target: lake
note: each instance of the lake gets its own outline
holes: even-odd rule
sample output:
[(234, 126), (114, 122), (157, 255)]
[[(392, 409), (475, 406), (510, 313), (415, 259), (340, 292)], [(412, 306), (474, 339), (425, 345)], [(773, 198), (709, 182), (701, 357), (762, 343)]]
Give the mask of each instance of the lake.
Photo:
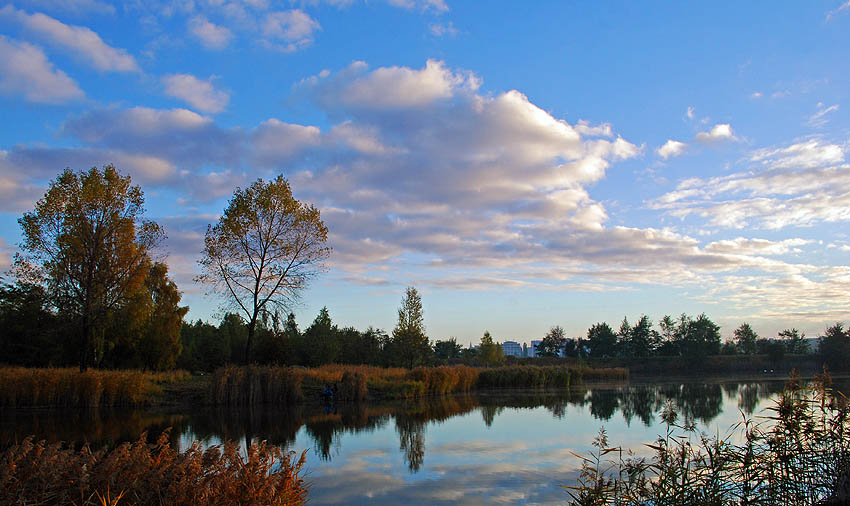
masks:
[(91, 442), (97, 446), (135, 439), (145, 430), (153, 439), (170, 426), (172, 442), (184, 448), (197, 439), (210, 446), (228, 438), (244, 442), (264, 439), (296, 451), (307, 450), (307, 479), (310, 483), (309, 504), (554, 504), (564, 504), (569, 498), (561, 485), (574, 485), (581, 462), (573, 453), (587, 455), (600, 428), (604, 426), (611, 443), (649, 454), (643, 444), (653, 441), (666, 430), (658, 415), (667, 402), (674, 404), (682, 419), (692, 420), (707, 433), (725, 435), (745, 415), (757, 415), (783, 387), (783, 380), (753, 382), (665, 383), (586, 386), (563, 391), (489, 392), (418, 401), (325, 405), (314, 403), (286, 409), (217, 410), (213, 409), (85, 410), (4, 410), (0, 424), (0, 442), (8, 444), (31, 434), (53, 441)]

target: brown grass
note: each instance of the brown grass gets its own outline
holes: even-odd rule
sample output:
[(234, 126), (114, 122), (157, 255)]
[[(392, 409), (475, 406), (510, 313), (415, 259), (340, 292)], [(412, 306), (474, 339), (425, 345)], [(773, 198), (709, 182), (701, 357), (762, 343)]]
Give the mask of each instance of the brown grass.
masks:
[(263, 442), (253, 445), (243, 453), (235, 441), (203, 450), (197, 442), (183, 452), (170, 448), (167, 434), (163, 434), (155, 444), (148, 444), (144, 434), (134, 444), (126, 443), (111, 450), (92, 451), (87, 445), (78, 451), (64, 447), (60, 444), (34, 443), (31, 437), (0, 454), (0, 504), (52, 505), (61, 506), (118, 505), (122, 506), (151, 505), (298, 505), (306, 501), (307, 487), (300, 475), (306, 452), (299, 457)]
[(364, 401), (368, 396), (393, 399), (415, 399), (427, 396), (439, 396), (457, 393), (466, 393), (477, 388), (566, 388), (585, 379), (594, 380), (628, 378), (628, 370), (621, 368), (596, 369), (559, 366), (514, 366), (494, 368), (479, 368), (464, 366), (419, 367), (411, 370), (400, 368), (383, 368), (371, 366), (327, 365), (317, 368), (258, 366), (237, 367), (231, 366), (216, 370), (210, 386), (208, 399), (211, 404), (222, 405), (292, 404), (307, 398), (317, 397), (326, 385), (337, 387), (336, 401)]
[(44, 368), (0, 367), (0, 406), (9, 407), (27, 407), (36, 406), (69, 407), (131, 406), (149, 403), (154, 395), (160, 392), (160, 383), (183, 381), (190, 376), (184, 371), (178, 371), (154, 373), (128, 370), (89, 370), (82, 373), (74, 368)]

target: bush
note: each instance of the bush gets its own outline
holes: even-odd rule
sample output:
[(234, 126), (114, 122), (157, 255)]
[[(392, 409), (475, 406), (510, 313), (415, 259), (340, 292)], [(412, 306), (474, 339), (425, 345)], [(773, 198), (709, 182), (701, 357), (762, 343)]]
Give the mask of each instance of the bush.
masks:
[[(826, 374), (817, 379), (813, 387), (801, 389), (794, 375), (770, 411), (767, 424), (761, 426), (746, 418), (739, 426), (741, 437), (712, 437), (698, 433), (692, 423), (677, 424), (677, 416), (670, 403), (661, 414), (669, 429), (655, 444), (646, 445), (656, 451), (651, 460), (623, 456), (623, 448), (611, 448), (603, 428), (593, 445), (596, 451), (588, 458), (584, 458), (578, 487), (567, 487), (575, 505), (725, 505), (829, 505), (850, 504), (850, 412), (846, 396), (829, 389), (830, 378)], [(604, 455), (616, 455), (614, 461)]]
[(232, 441), (203, 450), (197, 442), (183, 452), (170, 448), (167, 432), (154, 444), (147, 444), (145, 433), (134, 443), (125, 443), (111, 450), (92, 451), (87, 445), (78, 451), (42, 441), (34, 443), (31, 437), (0, 453), (0, 504), (48, 504), (58, 506), (120, 505), (125, 506), (143, 505), (204, 506), (233, 504), (248, 505), (299, 505), (306, 501), (307, 487), (300, 475), (306, 452), (297, 459), (294, 453), (262, 442), (249, 446), (243, 455), (239, 444)]

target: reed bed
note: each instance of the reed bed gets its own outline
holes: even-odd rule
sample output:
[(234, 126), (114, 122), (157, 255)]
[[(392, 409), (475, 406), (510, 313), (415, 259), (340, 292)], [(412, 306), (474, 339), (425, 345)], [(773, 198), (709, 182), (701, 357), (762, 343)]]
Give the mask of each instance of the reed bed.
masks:
[(333, 387), (336, 391), (335, 400), (348, 401), (362, 401), (369, 396), (390, 399), (416, 399), (428, 396), (440, 396), (457, 393), (467, 393), (478, 388), (567, 388), (585, 379), (627, 379), (628, 371), (621, 368), (602, 369), (580, 368), (561, 366), (512, 366), (493, 368), (479, 368), (464, 366), (419, 367), (411, 370), (400, 368), (384, 368), (368, 366), (327, 365), (318, 368), (282, 367), (267, 366), (225, 367), (216, 371), (210, 384), (207, 401), (215, 405), (227, 405), (290, 404), (302, 401), (306, 397), (318, 397), (325, 387)]
[(307, 486), (300, 474), (305, 461), (305, 452), (299, 456), (263, 442), (252, 445), (243, 452), (237, 442), (230, 442), (204, 450), (197, 442), (181, 453), (170, 446), (167, 434), (163, 434), (156, 443), (148, 444), (144, 433), (137, 442), (123, 444), (111, 450), (92, 451), (87, 445), (77, 452), (58, 443), (33, 442), (32, 437), (0, 453), (0, 504), (14, 504), (63, 506), (118, 505), (220, 506), (236, 504), (243, 505), (301, 505), (307, 500)]
[(0, 407), (31, 407), (35, 406), (62, 407), (136, 406), (150, 403), (153, 396), (162, 391), (159, 385), (169, 382), (183, 381), (190, 376), (184, 371), (159, 372), (155, 373), (130, 370), (90, 370), (81, 373), (76, 368), (44, 368), (0, 367)]
[(593, 443), (595, 450), (590, 456), (584, 457), (578, 486), (567, 488), (574, 505), (604, 506), (671, 505), (760, 506), (764, 505), (823, 506), (850, 504), (850, 404), (844, 395), (830, 389), (829, 375), (817, 377), (814, 386), (802, 388), (794, 376), (760, 424), (746, 418), (734, 429), (740, 433), (738, 440), (731, 434), (724, 438), (699, 433), (691, 421), (677, 422), (678, 416), (670, 403), (661, 414), (669, 429), (653, 444), (645, 445), (655, 452), (650, 460), (631, 456), (620, 447), (611, 447), (603, 429)]

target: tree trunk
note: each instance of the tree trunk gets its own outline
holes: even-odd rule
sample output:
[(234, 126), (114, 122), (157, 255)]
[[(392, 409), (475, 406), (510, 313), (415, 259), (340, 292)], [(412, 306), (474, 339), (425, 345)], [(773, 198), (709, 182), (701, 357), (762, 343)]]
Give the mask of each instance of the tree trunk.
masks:
[(256, 324), (257, 319), (255, 314), (248, 324), (248, 329), (245, 352), (245, 361), (249, 366), (252, 362), (251, 351), (253, 338), (254, 336)]
[(88, 319), (88, 315), (84, 315), (82, 322), (82, 342), (80, 348), (80, 371), (81, 373), (86, 371), (88, 367), (88, 360), (90, 344), (90, 325)]

